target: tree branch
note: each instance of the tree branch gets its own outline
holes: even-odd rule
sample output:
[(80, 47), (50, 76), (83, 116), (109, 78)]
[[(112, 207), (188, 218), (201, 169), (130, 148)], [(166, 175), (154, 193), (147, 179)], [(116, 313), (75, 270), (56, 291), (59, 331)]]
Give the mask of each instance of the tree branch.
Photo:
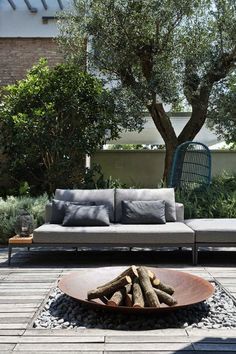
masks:
[(192, 140), (200, 130), (205, 122), (207, 114), (207, 110), (208, 106), (209, 98), (214, 83), (226, 77), (229, 72), (235, 67), (236, 61), (236, 45), (230, 53), (223, 53), (220, 58), (213, 66), (203, 78), (200, 83), (195, 88), (189, 80), (196, 74), (193, 70), (187, 81), (186, 77), (186, 82), (185, 95), (189, 102), (192, 106), (192, 114), (189, 120), (178, 137), (179, 144), (187, 140)]
[(147, 106), (148, 109), (157, 128), (163, 139), (167, 145), (173, 144), (173, 146), (176, 146), (177, 142), (177, 137), (171, 122), (163, 107), (163, 103), (157, 103), (153, 102), (152, 104)]
[(213, 84), (226, 77), (229, 72), (235, 67), (236, 63), (236, 46), (235, 46), (230, 53), (223, 53), (219, 59), (215, 64), (211, 70), (207, 73), (206, 78), (209, 82)]
[(138, 49), (137, 54), (140, 59), (141, 66), (143, 74), (148, 83), (152, 76), (153, 62), (153, 58), (154, 50), (153, 45), (143, 45), (142, 47)]

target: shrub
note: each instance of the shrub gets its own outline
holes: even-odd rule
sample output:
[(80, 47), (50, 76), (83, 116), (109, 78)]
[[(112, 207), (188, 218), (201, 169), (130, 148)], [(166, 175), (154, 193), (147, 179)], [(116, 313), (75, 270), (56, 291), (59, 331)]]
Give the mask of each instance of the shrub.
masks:
[(45, 206), (48, 200), (48, 196), (45, 194), (37, 198), (27, 197), (16, 197), (10, 196), (5, 199), (0, 198), (0, 243), (6, 243), (9, 238), (15, 234), (14, 227), (16, 219), (20, 209), (24, 208), (33, 216), (34, 222), (34, 227), (37, 227), (44, 223), (44, 214)]
[[(105, 131), (109, 130), (111, 139), (118, 138), (121, 127), (127, 125), (123, 117), (121, 108), (116, 108), (113, 98), (109, 92), (103, 86), (102, 81), (85, 72), (79, 71), (76, 65), (66, 63), (58, 65), (51, 70), (45, 60), (41, 60), (38, 65), (34, 66), (28, 73), (25, 79), (19, 81), (15, 84), (7, 86), (2, 93), (0, 108), (0, 124), (1, 128), (0, 141), (6, 161), (5, 172), (11, 182), (10, 188), (18, 190), (26, 183), (34, 195), (39, 195), (45, 192), (52, 194), (56, 188), (70, 188), (83, 186), (85, 169), (85, 153), (90, 154), (103, 146), (105, 137)], [(137, 123), (132, 124), (127, 129), (135, 128)]]
[(102, 170), (101, 166), (98, 164), (94, 164), (91, 168), (86, 170), (86, 172), (84, 180), (84, 189), (102, 189), (123, 188), (132, 188), (130, 187), (129, 187), (118, 179), (111, 177), (106, 178), (103, 173)]
[(185, 207), (185, 218), (236, 218), (236, 175), (232, 176), (226, 174), (222, 174), (224, 175), (213, 178), (211, 185), (208, 187), (193, 190), (188, 192), (186, 191), (176, 192), (176, 200), (183, 203)]

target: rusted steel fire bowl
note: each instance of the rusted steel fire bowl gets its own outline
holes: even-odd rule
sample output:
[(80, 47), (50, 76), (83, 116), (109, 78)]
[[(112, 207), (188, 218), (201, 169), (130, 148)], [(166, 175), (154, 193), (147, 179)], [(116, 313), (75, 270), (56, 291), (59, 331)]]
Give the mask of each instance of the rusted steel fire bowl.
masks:
[(74, 272), (64, 276), (59, 280), (58, 285), (61, 291), (82, 303), (87, 305), (92, 308), (98, 308), (108, 310), (135, 313), (139, 313), (162, 312), (171, 311), (198, 303), (203, 301), (210, 297), (214, 292), (214, 288), (212, 284), (200, 277), (184, 272), (161, 268), (154, 268), (148, 267), (151, 271), (155, 273), (158, 278), (163, 282), (174, 287), (175, 291), (174, 296), (178, 303), (172, 307), (162, 304), (160, 308), (149, 307), (141, 308), (137, 308), (121, 306), (116, 307), (105, 305), (101, 300), (97, 299), (89, 301), (87, 299), (87, 292), (111, 280), (120, 274), (120, 273), (127, 268), (121, 267), (107, 267), (105, 268), (91, 269), (86, 271)]

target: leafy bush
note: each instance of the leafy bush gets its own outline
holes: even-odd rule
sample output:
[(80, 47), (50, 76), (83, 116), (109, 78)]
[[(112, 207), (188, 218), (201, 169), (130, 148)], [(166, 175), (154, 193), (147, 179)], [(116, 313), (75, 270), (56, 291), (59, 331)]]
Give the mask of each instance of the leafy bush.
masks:
[[(46, 192), (52, 194), (56, 188), (70, 188), (83, 186), (85, 169), (85, 153), (90, 154), (103, 146), (105, 139), (105, 131), (109, 130), (111, 139), (117, 138), (122, 128), (127, 126), (122, 114), (123, 109), (115, 106), (114, 100), (110, 93), (103, 86), (102, 81), (85, 72), (79, 70), (76, 65), (66, 63), (58, 65), (51, 70), (45, 60), (40, 60), (39, 64), (34, 66), (28, 73), (25, 79), (19, 81), (15, 84), (7, 86), (2, 93), (0, 108), (0, 124), (1, 130), (0, 141), (7, 163), (5, 169), (9, 179), (13, 183), (10, 187), (16, 190), (27, 187), (26, 182), (34, 196)], [(127, 129), (136, 128), (135, 119), (132, 125), (128, 126)]]
[(84, 189), (102, 189), (123, 188), (129, 188), (126, 184), (122, 182), (118, 179), (115, 179), (111, 177), (105, 178), (100, 165), (98, 164), (94, 164), (91, 168), (86, 170), (86, 172), (84, 180)]
[(0, 198), (0, 243), (6, 243), (9, 238), (15, 234), (14, 227), (16, 219), (20, 209), (24, 208), (33, 216), (34, 222), (34, 227), (39, 226), (44, 223), (44, 216), (45, 206), (48, 201), (48, 196), (45, 194), (37, 198), (27, 197), (16, 197), (10, 196), (5, 199)]
[(225, 174), (224, 175), (213, 178), (211, 185), (208, 187), (202, 188), (198, 190), (197, 189), (188, 192), (186, 191), (176, 192), (176, 200), (183, 203), (185, 207), (185, 218), (236, 218), (236, 175), (232, 176)]

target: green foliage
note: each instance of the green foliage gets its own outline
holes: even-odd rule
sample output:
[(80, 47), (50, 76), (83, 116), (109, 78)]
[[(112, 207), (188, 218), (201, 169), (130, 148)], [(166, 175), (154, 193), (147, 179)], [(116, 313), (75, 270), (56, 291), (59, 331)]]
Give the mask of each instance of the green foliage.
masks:
[(48, 196), (45, 194), (37, 198), (27, 197), (16, 197), (10, 196), (5, 199), (0, 198), (0, 243), (6, 243), (9, 238), (15, 234), (14, 229), (15, 221), (20, 209), (25, 209), (33, 216), (34, 222), (34, 227), (41, 226), (44, 222), (44, 218), (45, 206), (48, 201)]
[(176, 192), (176, 200), (184, 204), (185, 210), (185, 219), (194, 218), (236, 218), (236, 175), (232, 176), (225, 174), (218, 177), (213, 178), (211, 185), (208, 187), (197, 190)]
[(114, 179), (110, 176), (109, 178), (105, 178), (100, 165), (98, 164), (94, 164), (91, 168), (86, 170), (84, 188), (87, 189), (102, 189), (123, 188), (128, 188), (126, 184), (121, 182), (119, 179)]
[(165, 146), (164, 145), (152, 144), (146, 145), (148, 144), (111, 144), (107, 146), (108, 150), (161, 150), (165, 148)]
[(108, 150), (141, 150), (145, 149), (145, 145), (139, 144), (111, 144), (109, 145), (108, 146)]
[(233, 143), (234, 147), (236, 144), (236, 88), (236, 75), (232, 75), (228, 80), (224, 80), (220, 82), (218, 86), (213, 90), (211, 97), (209, 110), (208, 115), (208, 126), (213, 129), (220, 138), (225, 140), (227, 144)]
[(100, 80), (84, 72), (78, 70), (77, 66), (70, 64), (61, 64), (52, 69), (48, 67), (45, 60), (41, 60), (38, 65), (34, 66), (28, 73), (25, 79), (7, 87), (2, 96), (2, 103), (0, 107), (0, 123), (2, 127), (1, 142), (9, 163), (6, 167), (16, 189), (22, 188), (22, 183), (28, 183), (32, 194), (39, 194), (43, 191), (51, 193), (57, 188), (70, 188), (83, 185), (83, 180), (85, 171), (84, 164), (85, 153), (90, 154), (104, 144), (105, 129), (109, 129), (111, 139), (118, 137), (122, 126), (136, 128), (140, 125), (135, 120), (126, 124), (125, 118), (122, 114), (122, 106), (116, 107), (112, 95), (104, 87)]
[[(61, 37), (60, 42), (65, 50), (65, 54), (79, 65), (83, 65), (86, 59), (88, 69), (100, 74), (116, 88), (116, 100), (125, 99), (131, 113), (133, 109), (138, 117), (137, 107), (149, 112), (166, 145), (165, 169), (163, 178), (166, 180), (175, 148), (180, 144), (189, 140), (193, 140), (205, 122), (210, 94), (215, 83), (227, 77), (235, 69), (236, 35), (236, 13), (235, 0), (112, 0), (74, 0), (72, 10), (62, 14), (60, 22)], [(192, 108), (191, 118), (177, 137), (168, 114), (164, 111), (163, 102), (170, 103), (175, 111), (187, 104)]]
[[(169, 102), (176, 106), (181, 101), (184, 94), (189, 102), (189, 95), (197, 95), (201, 83), (206, 82), (209, 71), (223, 70), (220, 66), (216, 67), (222, 56), (235, 49), (235, 38), (236, 28), (235, 19), (236, 13), (234, 1), (222, 0), (218, 1), (212, 0), (197, 1), (181, 0), (143, 0), (139, 1), (111, 0), (104, 1), (100, 0), (75, 0), (71, 11), (63, 13), (60, 22), (61, 37), (60, 41), (66, 50), (66, 55), (83, 66), (86, 57), (89, 68), (104, 73), (108, 79), (118, 80), (123, 89), (130, 88), (130, 92), (146, 107), (156, 93), (165, 103)], [(90, 50), (85, 53), (85, 39), (89, 41)], [(217, 73), (224, 75), (223, 71)]]

